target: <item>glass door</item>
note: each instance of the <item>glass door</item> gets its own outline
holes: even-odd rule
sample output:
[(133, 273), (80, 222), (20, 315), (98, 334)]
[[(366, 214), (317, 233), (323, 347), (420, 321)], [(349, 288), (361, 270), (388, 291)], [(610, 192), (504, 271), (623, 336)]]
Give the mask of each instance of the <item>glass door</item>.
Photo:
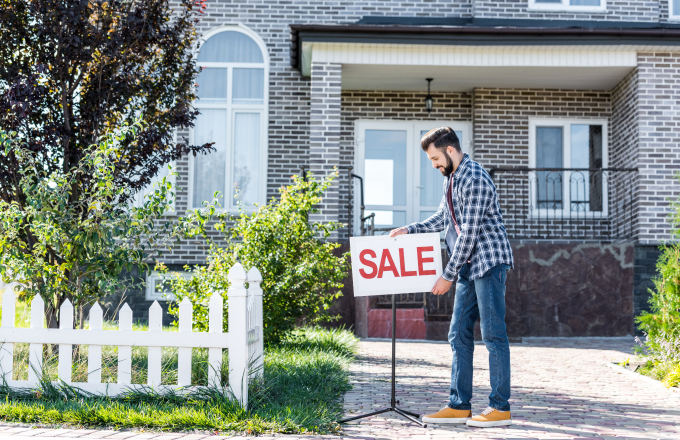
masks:
[[(461, 146), (464, 152), (470, 153), (470, 124), (463, 122), (437, 121), (430, 122), (412, 121), (357, 121), (355, 127), (355, 137), (356, 141), (355, 166), (356, 173), (364, 179), (364, 190), (365, 216), (375, 213), (375, 223), (376, 235), (386, 234), (387, 230), (425, 219), (437, 211), (442, 195), (443, 177), (439, 170), (432, 168), (431, 163), (420, 147), (420, 138), (430, 129), (442, 126), (450, 126), (455, 130), (461, 142)], [(360, 234), (360, 214), (359, 203), (355, 203), (355, 236)], [(355, 194), (358, 194), (359, 187), (355, 186)]]

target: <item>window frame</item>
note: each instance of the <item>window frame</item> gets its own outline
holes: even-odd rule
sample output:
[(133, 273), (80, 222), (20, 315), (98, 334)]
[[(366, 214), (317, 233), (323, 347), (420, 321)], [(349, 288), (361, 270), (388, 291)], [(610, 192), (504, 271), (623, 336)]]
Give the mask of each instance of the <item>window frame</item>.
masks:
[(673, 5), (673, 0), (668, 0), (668, 17), (669, 21), (680, 21), (680, 11), (675, 11), (675, 9)]
[[(226, 129), (227, 134), (226, 147), (225, 192), (218, 201), (222, 207), (217, 212), (235, 214), (239, 212), (238, 206), (231, 206), (233, 196), (231, 192), (233, 186), (230, 183), (233, 179), (234, 139), (235, 133), (233, 129), (236, 113), (260, 113), (260, 133), (258, 181), (259, 185), (258, 197), (255, 203), (265, 204), (267, 191), (268, 141), (269, 89), (270, 60), (266, 45), (256, 33), (242, 25), (229, 25), (218, 27), (205, 34), (198, 49), (193, 55), (197, 66), (209, 68), (227, 68), (227, 98), (226, 103), (218, 103), (202, 102), (198, 99), (192, 103), (197, 110), (204, 109), (223, 109), (227, 112)], [(202, 46), (212, 37), (220, 33), (229, 31), (243, 33), (254, 41), (258, 46), (262, 54), (263, 63), (198, 62), (198, 54)], [(263, 103), (259, 104), (232, 103), (233, 68), (264, 68)], [(187, 209), (196, 209), (201, 207), (194, 206), (194, 156), (189, 156), (189, 163), (187, 205)], [(242, 205), (243, 211), (252, 212), (256, 210), (255, 205)], [(193, 126), (189, 131), (190, 141), (195, 145), (195, 135)]]
[[(536, 127), (561, 127), (563, 138), (563, 168), (573, 168), (565, 164), (571, 164), (571, 125), (602, 125), (602, 169), (608, 168), (609, 151), (608, 136), (608, 119), (596, 118), (529, 118), (529, 168), (536, 168)], [(560, 210), (529, 208), (528, 219), (545, 218), (583, 218), (583, 211), (571, 211), (571, 191), (570, 178), (573, 171), (563, 171), (562, 182), (562, 202), (563, 208)], [(590, 217), (604, 219), (608, 218), (608, 183), (606, 178), (602, 180), (603, 186), (602, 201), (603, 207), (602, 211), (586, 211)], [(530, 179), (528, 190), (531, 198), (530, 202), (532, 206), (537, 206), (537, 192), (535, 186), (536, 182)]]
[(538, 3), (534, 0), (528, 0), (528, 11), (540, 11), (563, 12), (606, 12), (607, 8), (606, 0), (600, 0), (600, 6), (571, 5), (569, 3), (570, 0), (563, 0), (559, 3)]
[[(146, 277), (145, 300), (148, 301), (176, 301), (175, 295), (170, 292), (169, 294), (165, 292), (161, 294), (155, 293), (155, 281), (164, 279), (160, 272), (156, 271), (151, 271)], [(182, 277), (187, 279), (191, 277), (191, 273), (184, 271), (170, 271), (169, 274), (179, 273)]]

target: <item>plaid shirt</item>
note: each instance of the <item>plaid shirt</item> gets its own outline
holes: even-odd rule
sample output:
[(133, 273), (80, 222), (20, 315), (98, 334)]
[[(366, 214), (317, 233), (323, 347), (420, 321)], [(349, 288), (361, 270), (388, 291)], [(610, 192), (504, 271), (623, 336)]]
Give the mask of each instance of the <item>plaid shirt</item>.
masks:
[(504, 226), (495, 185), (489, 175), (478, 163), (471, 160), (465, 153), (463, 159), (452, 176), (444, 181), (444, 196), (436, 213), (424, 221), (407, 225), (409, 234), (418, 233), (440, 232), (454, 226), (447, 202), (449, 179), (454, 177), (453, 186), (452, 204), (460, 230), (453, 249), (447, 248), (450, 259), (443, 273), (443, 278), (452, 282), (463, 265), (470, 261), (470, 280), (482, 277), (490, 269), (499, 264), (504, 263), (514, 267), (512, 252)]

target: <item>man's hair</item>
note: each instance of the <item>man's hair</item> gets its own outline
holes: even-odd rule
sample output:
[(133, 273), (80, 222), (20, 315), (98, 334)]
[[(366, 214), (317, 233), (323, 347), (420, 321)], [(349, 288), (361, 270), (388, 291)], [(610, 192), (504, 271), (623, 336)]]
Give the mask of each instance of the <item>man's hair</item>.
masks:
[(425, 152), (429, 147), (429, 145), (433, 143), (436, 148), (444, 152), (448, 146), (451, 146), (459, 152), (461, 151), (459, 140), (454, 130), (449, 127), (440, 127), (431, 130), (421, 138), (421, 147)]

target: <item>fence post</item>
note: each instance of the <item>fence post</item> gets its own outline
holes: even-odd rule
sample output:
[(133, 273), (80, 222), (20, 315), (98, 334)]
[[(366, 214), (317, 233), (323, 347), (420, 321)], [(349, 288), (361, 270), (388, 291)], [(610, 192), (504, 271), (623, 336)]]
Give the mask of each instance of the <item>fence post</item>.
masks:
[(252, 267), (247, 274), (249, 285), (248, 294), (253, 297), (253, 303), (255, 314), (253, 323), (249, 327), (256, 330), (257, 334), (257, 340), (255, 343), (255, 349), (253, 354), (254, 368), (256, 376), (261, 376), (263, 372), (263, 313), (263, 305), (262, 290), (260, 285), (262, 278), (260, 271), (256, 267)]
[[(70, 383), (72, 378), (71, 374), (72, 366), (72, 345), (68, 344), (59, 344), (59, 354), (58, 375), (59, 379), (67, 383)], [(60, 308), (60, 330), (72, 330), (74, 325), (73, 321), (74, 317), (74, 309), (72, 304), (67, 298), (62, 304)]]
[[(89, 345), (88, 356), (88, 383), (101, 384), (102, 355), (102, 345)], [(89, 316), (89, 331), (101, 331), (103, 322), (103, 312), (101, 307), (96, 301), (90, 309)]]
[[(192, 348), (180, 347), (178, 350), (178, 386), (191, 386), (191, 380)], [(186, 296), (179, 305), (179, 332), (192, 332), (192, 316), (193, 308), (192, 304)]]
[[(157, 347), (148, 347), (148, 385), (154, 387), (161, 384), (161, 346)], [(148, 332), (162, 332), (162, 309), (158, 301), (154, 301), (149, 310), (149, 323)]]
[[(118, 384), (125, 385), (131, 385), (131, 346), (118, 346)], [(132, 311), (126, 302), (122, 307), (118, 314), (119, 322), (119, 331), (132, 331)]]
[(248, 394), (248, 376), (247, 372), (248, 366), (247, 322), (247, 291), (245, 287), (246, 274), (241, 264), (237, 263), (229, 270), (228, 278), (231, 284), (228, 291), (229, 355), (229, 384), (237, 400), (245, 407), (247, 406)]
[[(42, 344), (35, 344), (33, 343), (29, 345), (29, 364), (28, 379), (29, 385), (37, 385), (42, 374), (43, 353)], [(39, 294), (36, 294), (31, 303), (31, 325), (30, 323), (31, 328), (37, 328), (42, 329), (44, 325), (44, 302)]]
[[(15, 321), (15, 303), (16, 297), (14, 289), (16, 285), (14, 282), (7, 285), (3, 294), (2, 315), (2, 328), (13, 328)], [(12, 380), (13, 358), (13, 352), (14, 344), (1, 341), (2, 345), (0, 348), (0, 376), (8, 383)]]

